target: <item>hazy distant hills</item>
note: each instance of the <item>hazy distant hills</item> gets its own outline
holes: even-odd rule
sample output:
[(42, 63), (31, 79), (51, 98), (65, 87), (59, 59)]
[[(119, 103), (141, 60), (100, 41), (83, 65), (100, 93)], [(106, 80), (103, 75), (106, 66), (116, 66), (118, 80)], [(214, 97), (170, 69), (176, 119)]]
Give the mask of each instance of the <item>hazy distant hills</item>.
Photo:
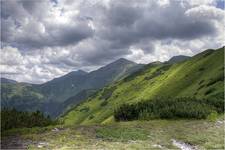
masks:
[(110, 84), (99, 91), (96, 94), (69, 111), (60, 118), (66, 125), (81, 124), (92, 124), (99, 123), (103, 124), (113, 122), (114, 119), (113, 114), (115, 109), (125, 103), (129, 104), (133, 104), (138, 102), (161, 97), (170, 97), (174, 98), (183, 97), (195, 97), (199, 99), (203, 99), (208, 98), (212, 100), (224, 100), (224, 47), (216, 50), (207, 50), (192, 57), (186, 57), (180, 56), (172, 58), (169, 62), (161, 63), (159, 62), (151, 63), (134, 73), (115, 83)]
[(119, 79), (120, 79), (126, 75), (130, 74), (133, 70), (134, 72), (144, 65), (137, 64), (133, 62), (129, 61), (125, 59), (120, 59), (107, 65), (97, 70), (87, 73), (81, 70), (72, 72), (66, 75), (59, 78), (56, 78), (39, 86), (40, 91), (46, 95), (47, 95), (49, 100), (53, 100), (59, 102), (63, 102), (70, 97), (75, 95), (83, 90), (92, 89), (97, 89), (101, 88), (107, 84), (108, 84)]
[(52, 116), (56, 116), (60, 114), (64, 109), (71, 105), (77, 104), (79, 102), (87, 98), (94, 91), (98, 89), (103, 87), (108, 84), (121, 79), (126, 76), (139, 69), (144, 65), (140, 64), (137, 64), (131, 61), (121, 58), (116, 61), (89, 73), (81, 70), (71, 72), (61, 77), (54, 79), (43, 84), (35, 85), (37, 84), (31, 84), (27, 85), (11, 80), (3, 78), (1, 80), (2, 85), (1, 86), (2, 90), (1, 95), (2, 107), (14, 107), (20, 110), (32, 110), (39, 109)]
[(17, 83), (17, 81), (5, 78), (1, 78), (1, 83)]
[(51, 100), (57, 102), (62, 102), (64, 101), (71, 96), (77, 93), (77, 91), (79, 91), (81, 86), (85, 79), (85, 76), (87, 73), (83, 71), (73, 71), (61, 77), (57, 78), (54, 79), (38, 86), (38, 89), (47, 96), (48, 101)]

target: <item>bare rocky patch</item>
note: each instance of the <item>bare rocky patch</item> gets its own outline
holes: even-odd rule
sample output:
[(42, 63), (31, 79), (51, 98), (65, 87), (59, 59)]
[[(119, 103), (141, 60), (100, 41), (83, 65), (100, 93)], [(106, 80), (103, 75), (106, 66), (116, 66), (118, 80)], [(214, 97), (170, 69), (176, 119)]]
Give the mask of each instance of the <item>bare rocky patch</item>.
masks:
[(28, 145), (33, 144), (33, 141), (31, 140), (25, 140), (23, 139), (19, 136), (7, 136), (9, 137), (5, 137), (1, 139), (1, 149), (19, 149), (23, 150), (24, 149), (28, 149)]
[(172, 139), (172, 141), (173, 145), (181, 149), (182, 150), (197, 150), (196, 146), (193, 146), (187, 143), (181, 142), (183, 141), (178, 141), (174, 139)]

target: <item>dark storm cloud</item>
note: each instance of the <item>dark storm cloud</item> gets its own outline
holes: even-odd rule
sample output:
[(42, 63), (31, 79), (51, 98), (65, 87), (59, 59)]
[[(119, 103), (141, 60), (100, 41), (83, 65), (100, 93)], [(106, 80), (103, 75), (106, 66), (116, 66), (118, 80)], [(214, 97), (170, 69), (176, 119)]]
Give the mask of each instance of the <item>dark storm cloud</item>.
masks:
[[(92, 16), (97, 23), (98, 21), (95, 37), (97, 37), (94, 43), (94, 48), (93, 52), (83, 55), (82, 56), (86, 62), (92, 63), (96, 63), (100, 64), (108, 60), (114, 60), (117, 58), (123, 57), (131, 53), (130, 47), (140, 48), (146, 53), (153, 53), (155, 48), (154, 41), (160, 40), (163, 41), (167, 41), (171, 39), (177, 39), (185, 41), (196, 39), (206, 36), (215, 36), (217, 29), (214, 24), (210, 21), (206, 20), (194, 19), (188, 16), (185, 12), (192, 7), (187, 3), (182, 4), (181, 2), (177, 1), (171, 1), (170, 4), (163, 7), (158, 4), (157, 1), (151, 1), (148, 3), (142, 1), (136, 2), (134, 1), (130, 3), (126, 1), (118, 2), (112, 1), (109, 6), (109, 8), (100, 7), (96, 10), (99, 17)], [(91, 16), (93, 14), (87, 14)]]
[[(222, 4), (222, 0), (216, 0), (211, 2), (202, 4), (193, 0), (154, 0), (125, 0), (121, 1), (117, 0), (98, 0), (94, 1), (90, 0), (81, 1), (65, 0), (3, 0), (1, 3), (1, 33), (2, 51), (7, 54), (1, 64), (7, 69), (10, 65), (8, 56), (16, 55), (19, 63), (23, 59), (23, 64), (19, 64), (10, 72), (21, 70), (26, 73), (26, 77), (22, 74), (18, 78), (40, 81), (46, 80), (66, 72), (73, 68), (81, 69), (84, 68), (92, 69), (122, 57), (129, 58), (134, 61), (145, 60), (141, 62), (150, 62), (152, 58), (163, 60), (177, 52), (188, 50), (189, 54), (196, 53), (196, 49), (200, 49), (219, 46), (222, 42), (221, 34), (224, 28), (222, 24), (223, 20), (224, 12), (221, 8)], [(45, 79), (38, 79), (43, 77)], [(208, 39), (214, 39), (213, 41)]]
[(48, 15), (49, 3), (46, 1), (28, 1), (6, 1), (2, 2), (2, 15), (1, 19), (2, 31), (3, 31), (1, 35), (2, 42), (11, 44), (17, 47), (25, 49), (40, 48), (44, 47), (61, 46), (65, 46), (75, 44), (84, 39), (88, 38), (92, 36), (94, 32), (92, 28), (88, 24), (88, 20), (76, 19), (75, 22), (69, 22), (66, 24), (57, 24), (54, 22), (46, 22), (44, 16)]
[(132, 4), (126, 3), (114, 3), (105, 14), (106, 14), (104, 22), (107, 26), (106, 26), (105, 30), (102, 31), (101, 36), (104, 38), (111, 40), (120, 45), (128, 45), (135, 44), (144, 39), (154, 40), (175, 39), (180, 39), (187, 40), (199, 38), (206, 35), (213, 35), (216, 31), (216, 27), (211, 22), (202, 20), (194, 20), (185, 14), (185, 11), (190, 7), (187, 3), (185, 7), (181, 5), (181, 3), (177, 1), (171, 1), (171, 4), (166, 6), (163, 8), (159, 5), (153, 2), (148, 5), (143, 5), (141, 4), (134, 7)]
[(142, 15), (142, 11), (139, 9), (142, 9), (134, 6), (130, 6), (128, 2), (128, 4), (118, 3), (114, 3), (116, 4), (111, 4), (113, 5), (109, 8), (111, 9), (106, 10), (106, 21), (109, 26), (125, 26), (129, 27), (129, 26), (134, 24)]
[(67, 24), (69, 25), (63, 25), (55, 27), (53, 26), (46, 27), (45, 30), (47, 30), (47, 33), (38, 35), (38, 32), (36, 35), (32, 35), (29, 33), (32, 33), (32, 28), (31, 30), (27, 30), (24, 34), (16, 38), (16, 43), (19, 47), (20, 46), (31, 48), (53, 47), (56, 46), (65, 46), (78, 43), (78, 42), (90, 37), (93, 35), (94, 31), (89, 27), (85, 24), (75, 25), (71, 25)]
[[(90, 38), (93, 36), (100, 38), (97, 42), (101, 43), (101, 39), (109, 41), (110, 44), (105, 45), (103, 49), (100, 47), (96, 47), (97, 50), (102, 49), (103, 52), (105, 48), (113, 50), (118, 49), (128, 49), (130, 45), (140, 45), (140, 41), (146, 40), (151, 40), (178, 39), (188, 40), (202, 37), (202, 36), (215, 34), (216, 30), (215, 26), (211, 22), (202, 20), (194, 20), (186, 15), (185, 11), (191, 7), (187, 2), (183, 4), (179, 1), (170, 1), (170, 4), (163, 7), (158, 4), (157, 1), (149, 1), (147, 4), (146, 1), (141, 1), (137, 2), (133, 1), (130, 2), (126, 1), (121, 2), (117, 1), (111, 1), (109, 8), (100, 6), (90, 12), (87, 16), (81, 16), (74, 18), (74, 22), (69, 22), (66, 24), (50, 24), (43, 21), (45, 16), (50, 8), (50, 1), (28, 1), (6, 1), (2, 2), (2, 19), (1, 17), (3, 31), (2, 36), (2, 41), (8, 43), (12, 43), (16, 46), (21, 47), (36, 48), (58, 46), (65, 46), (73, 44), (76, 44), (84, 39)], [(90, 20), (97, 24), (96, 28), (97, 32), (94, 31), (88, 24)], [(98, 16), (93, 16), (92, 11), (95, 11), (94, 15), (99, 15), (98, 19), (94, 19)], [(16, 31), (21, 29), (22, 31), (19, 36)], [(81, 10), (81, 14), (85, 13), (86, 9)], [(26, 27), (22, 22), (27, 22)], [(44, 34), (40, 31), (44, 29)], [(104, 45), (104, 40), (103, 43), (98, 45)], [(28, 17), (28, 21), (24, 19)]]

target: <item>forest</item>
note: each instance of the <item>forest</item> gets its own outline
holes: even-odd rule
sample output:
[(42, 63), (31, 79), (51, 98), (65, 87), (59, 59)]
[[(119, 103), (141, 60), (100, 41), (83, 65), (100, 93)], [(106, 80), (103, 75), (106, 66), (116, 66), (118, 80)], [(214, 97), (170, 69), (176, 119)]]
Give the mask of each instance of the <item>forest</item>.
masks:
[(116, 121), (121, 121), (140, 120), (161, 119), (175, 119), (179, 118), (196, 119), (205, 119), (211, 115), (215, 115), (224, 112), (224, 103), (223, 99), (219, 98), (201, 99), (197, 99), (193, 97), (184, 97), (180, 98), (157, 98), (152, 100), (142, 101), (139, 102), (135, 104), (123, 104), (114, 111), (114, 117)]
[(42, 112), (38, 111), (38, 110), (34, 112), (20, 111), (19, 111), (15, 109), (3, 108), (1, 111), (1, 129), (2, 131), (15, 128), (21, 128), (28, 127), (26, 128), (37, 127), (42, 127), (55, 124), (56, 122), (57, 121), (53, 121), (49, 116), (45, 116)]

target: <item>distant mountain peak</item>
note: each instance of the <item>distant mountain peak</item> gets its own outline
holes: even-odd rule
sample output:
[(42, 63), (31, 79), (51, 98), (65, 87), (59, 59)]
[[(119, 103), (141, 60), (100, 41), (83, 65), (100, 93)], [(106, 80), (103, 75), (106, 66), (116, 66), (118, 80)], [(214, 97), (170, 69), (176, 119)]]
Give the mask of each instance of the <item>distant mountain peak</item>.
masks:
[(124, 58), (120, 58), (115, 61), (130, 61)]
[(190, 56), (180, 55), (176, 55), (178, 56), (174, 56), (167, 61), (169, 63), (176, 63), (184, 61), (190, 58)]
[(73, 72), (75, 72), (81, 74), (86, 74), (88, 73), (84, 71), (79, 69), (79, 70)]
[(68, 76), (68, 74), (75, 75), (84, 75), (88, 73), (82, 70), (76, 70), (78, 71), (73, 71), (67, 74)]
[(120, 58), (107, 65), (105, 66), (114, 65), (126, 65), (130, 64), (135, 65), (136, 63), (132, 61), (128, 60), (124, 58)]
[(1, 79), (1, 83), (15, 83), (13, 84), (17, 83), (17, 81), (9, 79), (2, 77)]

